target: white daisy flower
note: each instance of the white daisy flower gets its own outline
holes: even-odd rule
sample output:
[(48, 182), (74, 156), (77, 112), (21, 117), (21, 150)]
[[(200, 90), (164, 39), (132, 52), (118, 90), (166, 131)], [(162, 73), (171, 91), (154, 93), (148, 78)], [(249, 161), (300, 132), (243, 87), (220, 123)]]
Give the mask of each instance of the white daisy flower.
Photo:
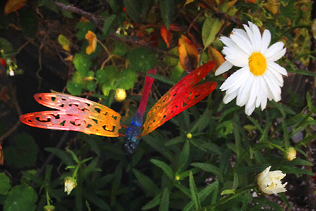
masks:
[(222, 53), (225, 54), (226, 61), (216, 70), (215, 75), (219, 75), (229, 70), (234, 66), (240, 67), (241, 68), (234, 73), (221, 85), (220, 89), (227, 92), (224, 98), (224, 103), (228, 103), (232, 100), (237, 97), (237, 106), (245, 106), (245, 112), (247, 115), (251, 115), (255, 108), (261, 105), (261, 109), (264, 110), (267, 103), (267, 99), (276, 101), (277, 102), (281, 100), (281, 88), (283, 85), (283, 79), (282, 75), (287, 75), (287, 70), (274, 62), (278, 60), (285, 54), (287, 48), (283, 48), (284, 44), (280, 42), (275, 43), (269, 47), (271, 39), (271, 35), (270, 31), (266, 29), (261, 36), (259, 29), (255, 24), (248, 22), (249, 26), (244, 25), (245, 30), (239, 29), (233, 29), (233, 34), (229, 37), (221, 37), (220, 40), (226, 45), (223, 49)]
[(264, 171), (260, 173), (257, 180), (259, 188), (262, 192), (268, 195), (275, 194), (273, 195), (277, 195), (277, 193), (285, 192), (286, 190), (285, 185), (286, 187), (287, 183), (282, 184), (281, 180), (287, 175), (281, 172), (283, 171), (278, 170), (274, 171), (270, 171), (271, 165), (264, 170)]

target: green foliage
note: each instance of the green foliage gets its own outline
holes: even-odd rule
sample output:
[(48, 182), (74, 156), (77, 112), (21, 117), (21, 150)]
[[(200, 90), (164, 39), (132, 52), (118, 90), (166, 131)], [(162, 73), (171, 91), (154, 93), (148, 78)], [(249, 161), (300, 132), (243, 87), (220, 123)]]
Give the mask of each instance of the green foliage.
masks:
[(33, 137), (25, 133), (24, 134), (18, 135), (14, 137), (14, 146), (9, 146), (4, 149), (4, 157), (6, 157), (6, 162), (10, 165), (12, 165), (18, 168), (21, 168), (30, 167), (35, 164), (37, 156), (39, 150), (37, 145), (34, 140)]
[(145, 72), (152, 68), (156, 66), (157, 62), (156, 53), (148, 49), (139, 47), (141, 48), (136, 48), (129, 52), (127, 56), (127, 58), (129, 61), (133, 69), (134, 69), (141, 72)]
[[(185, 210), (259, 210), (264, 209), (283, 210), (278, 202), (290, 207), (291, 191), (279, 194), (277, 203), (264, 196), (257, 185), (257, 176), (268, 166), (300, 179), (306, 175), (315, 175), (305, 167), (313, 167), (305, 150), (316, 137), (314, 130), (316, 106), (314, 89), (304, 96), (284, 87), (281, 93), (291, 93), (291, 100), (278, 103), (270, 100), (264, 112), (257, 108), (251, 116), (245, 116), (244, 109), (237, 106), (235, 100), (227, 104), (223, 103), (223, 94), (219, 88), (225, 77), (217, 76), (212, 72), (200, 82), (216, 81), (219, 87), (206, 99), (171, 119), (166, 125), (141, 138), (139, 147), (133, 156), (127, 156), (121, 147), (124, 141), (122, 137), (113, 138), (75, 133), (61, 147), (52, 142), (41, 157), (37, 157), (39, 149), (32, 137), (26, 134), (15, 136), (13, 146), (4, 141), (2, 145), (4, 153), (5, 167), (14, 172), (9, 178), (5, 173), (0, 173), (0, 204), (4, 210), (39, 210), (53, 205), (56, 210)], [(218, 37), (229, 36), (234, 28), (241, 28), (248, 20), (258, 25), (261, 31), (268, 28), (272, 35), (272, 42), (283, 41), (288, 53), (278, 62), (293, 76), (315, 77), (316, 73), (300, 67), (309, 67), (311, 61), (315, 59), (315, 51), (311, 51), (310, 15), (311, 1), (281, 0), (271, 6), (267, 0), (254, 3), (247, 1), (222, 1), (132, 0), (97, 2), (84, 1), (74, 5), (65, 0), (61, 1), (43, 0), (17, 10), (19, 26), (26, 37), (35, 38), (31, 43), (41, 44), (40, 53), (52, 48), (52, 42), (56, 43), (58, 53), (55, 58), (61, 57), (69, 67), (69, 76), (66, 86), (68, 92), (73, 95), (85, 94), (102, 99), (101, 103), (114, 109), (122, 115), (122, 123), (130, 124), (131, 119), (135, 113), (140, 96), (132, 94), (141, 90), (146, 72), (152, 68), (158, 69), (158, 73), (151, 76), (155, 79), (153, 93), (148, 101), (147, 112), (162, 94), (187, 74), (179, 62), (178, 39), (185, 34), (195, 45), (199, 53), (199, 65), (209, 60), (208, 48), (212, 46), (220, 52), (224, 47)], [(16, 51), (8, 40), (0, 38), (1, 58), (13, 59)], [(112, 104), (114, 92), (118, 87), (128, 91), (128, 97), (124, 104)], [(86, 48), (90, 43), (84, 38), (88, 31), (95, 33), (97, 45), (94, 52), (87, 56)], [(4, 32), (13, 21), (13, 12), (5, 16), (0, 15), (0, 30)], [(45, 31), (45, 24), (55, 18), (56, 23), (68, 23), (59, 31)], [(163, 24), (172, 35), (170, 48), (166, 49), (160, 30)], [(291, 161), (287, 160), (285, 154), (291, 146), (298, 152), (297, 158)], [(65, 180), (71, 178), (75, 185), (68, 196), (64, 191)], [(9, 129), (7, 125), (0, 125), (0, 135), (5, 134)], [(69, 45), (70, 51), (63, 51), (57, 41), (65, 45)], [(293, 141), (293, 136), (302, 133), (302, 140)], [(45, 152), (55, 156), (53, 162), (47, 158)], [(62, 9), (57, 2), (64, 4)], [(123, 127), (119, 133), (125, 133)], [(2, 12), (5, 6), (1, 3)]]
[(0, 185), (1, 183), (0, 190), (0, 194), (3, 195), (7, 195), (11, 186), (10, 182), (9, 177), (7, 177), (4, 173), (0, 173)]
[(27, 185), (17, 185), (12, 188), (4, 202), (4, 205), (3, 210), (6, 211), (18, 211), (27, 210), (32, 211), (36, 209), (36, 204), (35, 204), (38, 198), (36, 193), (33, 188)]

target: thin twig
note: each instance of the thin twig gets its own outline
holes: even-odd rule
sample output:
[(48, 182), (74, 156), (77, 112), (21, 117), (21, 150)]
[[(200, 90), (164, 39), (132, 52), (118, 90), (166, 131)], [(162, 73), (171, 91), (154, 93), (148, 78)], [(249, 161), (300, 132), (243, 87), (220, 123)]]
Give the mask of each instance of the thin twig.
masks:
[[(14, 126), (10, 128), (7, 132), (0, 137), (0, 144), (2, 143), (4, 139), (5, 139), (15, 131), (21, 123), (19, 119), (14, 125)], [(10, 91), (11, 89), (12, 99), (12, 100), (14, 104), (16, 109), (19, 116), (23, 114), (22, 113), (17, 101), (15, 89), (11, 86)]]
[(98, 18), (93, 14), (80, 9), (76, 7), (70, 5), (66, 5), (59, 2), (55, 1), (56, 5), (62, 9), (63, 10), (68, 11), (81, 15), (86, 18), (92, 21), (97, 25), (99, 24), (99, 21), (97, 19), (103, 20), (104, 22), (104, 19), (102, 18)]
[[(49, 156), (38, 171), (37, 172), (37, 176), (41, 176), (43, 173), (47, 165), (52, 161), (55, 156), (54, 154), (50, 154)], [(58, 149), (61, 148), (61, 147), (67, 139), (69, 134), (69, 131), (65, 131), (63, 135), (58, 143), (58, 144), (54, 147)]]
[[(96, 20), (104, 21), (104, 19), (97, 16), (91, 13), (89, 13), (73, 6), (68, 6), (63, 4), (59, 2), (55, 2), (57, 6), (66, 11), (69, 11), (83, 16), (88, 19), (96, 23), (98, 29), (102, 31), (102, 23)], [(168, 53), (168, 51), (163, 50), (150, 46), (146, 43), (139, 42), (138, 40), (121, 37), (119, 37), (113, 34), (109, 34), (108, 37), (113, 39), (127, 43), (136, 44), (140, 46), (143, 46), (147, 48), (163, 54), (174, 58), (178, 58), (178, 56)]]

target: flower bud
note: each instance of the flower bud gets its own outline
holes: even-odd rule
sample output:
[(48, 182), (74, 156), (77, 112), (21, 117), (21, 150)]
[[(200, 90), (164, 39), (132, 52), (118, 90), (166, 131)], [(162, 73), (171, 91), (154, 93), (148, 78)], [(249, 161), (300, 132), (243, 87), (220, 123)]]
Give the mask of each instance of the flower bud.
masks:
[(276, 170), (278, 171), (269, 171), (271, 167), (272, 166), (268, 166), (263, 172), (258, 175), (258, 179), (257, 180), (260, 190), (264, 193), (268, 195), (275, 194), (273, 195), (277, 195), (277, 193), (284, 192), (286, 191), (285, 187), (287, 183), (282, 184), (281, 181), (286, 175), (287, 174), (283, 174), (282, 171)]
[(56, 208), (52, 205), (47, 205), (45, 206), (44, 207), (44, 211), (54, 211), (55, 209)]
[(291, 161), (295, 159), (296, 157), (296, 153), (297, 153), (295, 149), (292, 147), (290, 147), (286, 150), (285, 157), (288, 161)]
[(71, 191), (75, 188), (77, 184), (76, 179), (75, 179), (72, 177), (66, 177), (66, 179), (64, 181), (65, 189), (64, 187), (64, 192), (67, 192), (67, 195), (69, 195)]
[(126, 99), (126, 91), (123, 89), (117, 89), (115, 95), (115, 100), (119, 102), (120, 102)]
[(187, 136), (188, 139), (191, 139), (192, 138), (192, 134), (190, 133), (188, 133)]

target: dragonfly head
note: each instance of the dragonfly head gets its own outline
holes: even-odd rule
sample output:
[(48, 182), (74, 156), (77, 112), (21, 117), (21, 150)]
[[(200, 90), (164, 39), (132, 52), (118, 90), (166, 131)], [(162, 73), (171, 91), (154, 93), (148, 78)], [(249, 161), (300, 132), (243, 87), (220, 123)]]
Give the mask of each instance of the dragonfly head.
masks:
[(127, 128), (125, 136), (125, 142), (123, 146), (123, 149), (126, 154), (134, 154), (137, 149), (139, 144), (139, 140), (140, 128), (138, 126), (132, 125), (128, 128)]
[(130, 155), (134, 154), (138, 147), (138, 146), (139, 145), (134, 142), (125, 141), (124, 146), (123, 144), (123, 149), (126, 154)]

